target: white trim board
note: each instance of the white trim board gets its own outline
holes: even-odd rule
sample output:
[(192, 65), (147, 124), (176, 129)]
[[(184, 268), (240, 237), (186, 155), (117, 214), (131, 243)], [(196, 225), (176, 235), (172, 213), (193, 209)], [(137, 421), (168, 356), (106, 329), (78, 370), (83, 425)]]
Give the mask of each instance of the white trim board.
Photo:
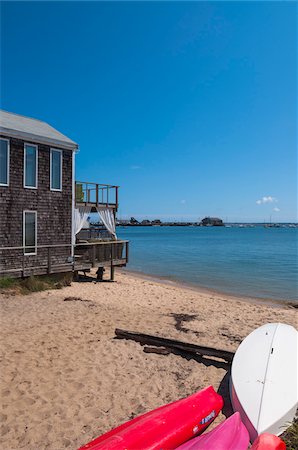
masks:
[(0, 140), (5, 141), (6, 141), (8, 145), (7, 146), (8, 155), (7, 156), (7, 183), (0, 183), (0, 186), (6, 187), (9, 186), (10, 176), (10, 140), (5, 138), (2, 138), (1, 136)]

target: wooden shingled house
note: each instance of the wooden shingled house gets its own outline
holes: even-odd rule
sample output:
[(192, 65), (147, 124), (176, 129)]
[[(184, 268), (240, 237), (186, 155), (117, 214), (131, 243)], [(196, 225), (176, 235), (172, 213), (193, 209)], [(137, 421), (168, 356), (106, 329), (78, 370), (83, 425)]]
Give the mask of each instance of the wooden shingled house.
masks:
[[(22, 277), (63, 272), (89, 271), (91, 267), (102, 268), (109, 265), (113, 279), (115, 266), (122, 266), (127, 263), (128, 251), (128, 242), (117, 240), (115, 227), (118, 204), (118, 186), (75, 181), (75, 157), (79, 145), (43, 121), (0, 110), (0, 276)], [(100, 239), (100, 233), (90, 238), (79, 239), (86, 220), (91, 212), (98, 212), (101, 223), (106, 229), (105, 239)]]

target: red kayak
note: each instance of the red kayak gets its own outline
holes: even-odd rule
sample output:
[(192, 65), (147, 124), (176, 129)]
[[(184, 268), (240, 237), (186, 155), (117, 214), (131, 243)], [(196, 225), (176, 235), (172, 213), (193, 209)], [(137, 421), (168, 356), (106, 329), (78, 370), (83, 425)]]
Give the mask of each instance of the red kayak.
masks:
[(251, 448), (251, 450), (286, 450), (286, 444), (278, 437), (274, 435), (267, 433), (263, 433), (255, 440)]
[(108, 432), (82, 447), (78, 450), (98, 450), (102, 449), (117, 450), (160, 450), (173, 449), (204, 430), (214, 419), (219, 413), (223, 406), (223, 400), (221, 396), (215, 392), (212, 386), (210, 386), (184, 399), (179, 400), (142, 415), (131, 420)]

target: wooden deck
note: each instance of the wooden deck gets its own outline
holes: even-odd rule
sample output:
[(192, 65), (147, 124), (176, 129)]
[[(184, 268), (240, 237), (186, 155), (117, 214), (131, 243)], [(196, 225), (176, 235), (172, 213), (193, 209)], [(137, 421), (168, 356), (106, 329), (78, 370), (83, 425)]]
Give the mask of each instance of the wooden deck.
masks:
[(111, 279), (114, 280), (114, 267), (124, 267), (128, 263), (129, 245), (128, 241), (117, 240), (115, 241), (103, 241), (79, 243), (75, 246), (74, 253), (74, 257), (71, 256), (71, 245), (69, 244), (36, 246), (36, 255), (28, 255), (24, 254), (24, 246), (16, 247), (4, 247), (0, 248), (0, 261), (2, 252), (9, 252), (12, 256), (12, 267), (7, 267), (0, 265), (0, 276), (19, 277), (26, 277), (36, 275), (46, 275), (65, 272), (72, 272), (76, 273), (80, 271), (86, 272), (93, 268), (101, 268), (108, 267), (110, 270)]
[(76, 207), (81, 206), (91, 206), (92, 210), (96, 212), (96, 206), (103, 206), (111, 208), (117, 211), (118, 207), (118, 192), (119, 186), (102, 184), (77, 181), (75, 183), (75, 199)]
[(114, 268), (126, 266), (128, 262), (129, 252), (129, 242), (124, 240), (118, 240), (114, 241), (110, 240), (108, 241), (103, 241), (79, 243), (75, 247), (75, 254), (74, 271), (87, 271), (93, 268), (101, 268), (110, 267), (110, 279), (114, 280)]

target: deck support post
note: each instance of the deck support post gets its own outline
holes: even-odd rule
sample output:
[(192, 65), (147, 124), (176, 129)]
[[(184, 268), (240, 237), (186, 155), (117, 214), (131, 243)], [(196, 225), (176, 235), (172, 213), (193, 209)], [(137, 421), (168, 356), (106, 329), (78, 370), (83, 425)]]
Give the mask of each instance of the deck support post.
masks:
[(129, 247), (128, 242), (125, 243), (126, 249), (125, 255), (126, 261), (126, 263), (128, 263), (129, 257)]
[(48, 275), (51, 274), (52, 269), (51, 262), (51, 247), (48, 247), (48, 264), (47, 271)]
[(113, 263), (114, 251), (114, 246), (115, 245), (111, 244), (111, 258), (110, 275), (110, 280), (113, 281), (114, 281), (114, 267)]
[(92, 267), (95, 267), (96, 257), (96, 248), (94, 245), (92, 248)]
[(114, 281), (114, 268), (113, 264), (111, 264), (110, 279), (112, 281)]

